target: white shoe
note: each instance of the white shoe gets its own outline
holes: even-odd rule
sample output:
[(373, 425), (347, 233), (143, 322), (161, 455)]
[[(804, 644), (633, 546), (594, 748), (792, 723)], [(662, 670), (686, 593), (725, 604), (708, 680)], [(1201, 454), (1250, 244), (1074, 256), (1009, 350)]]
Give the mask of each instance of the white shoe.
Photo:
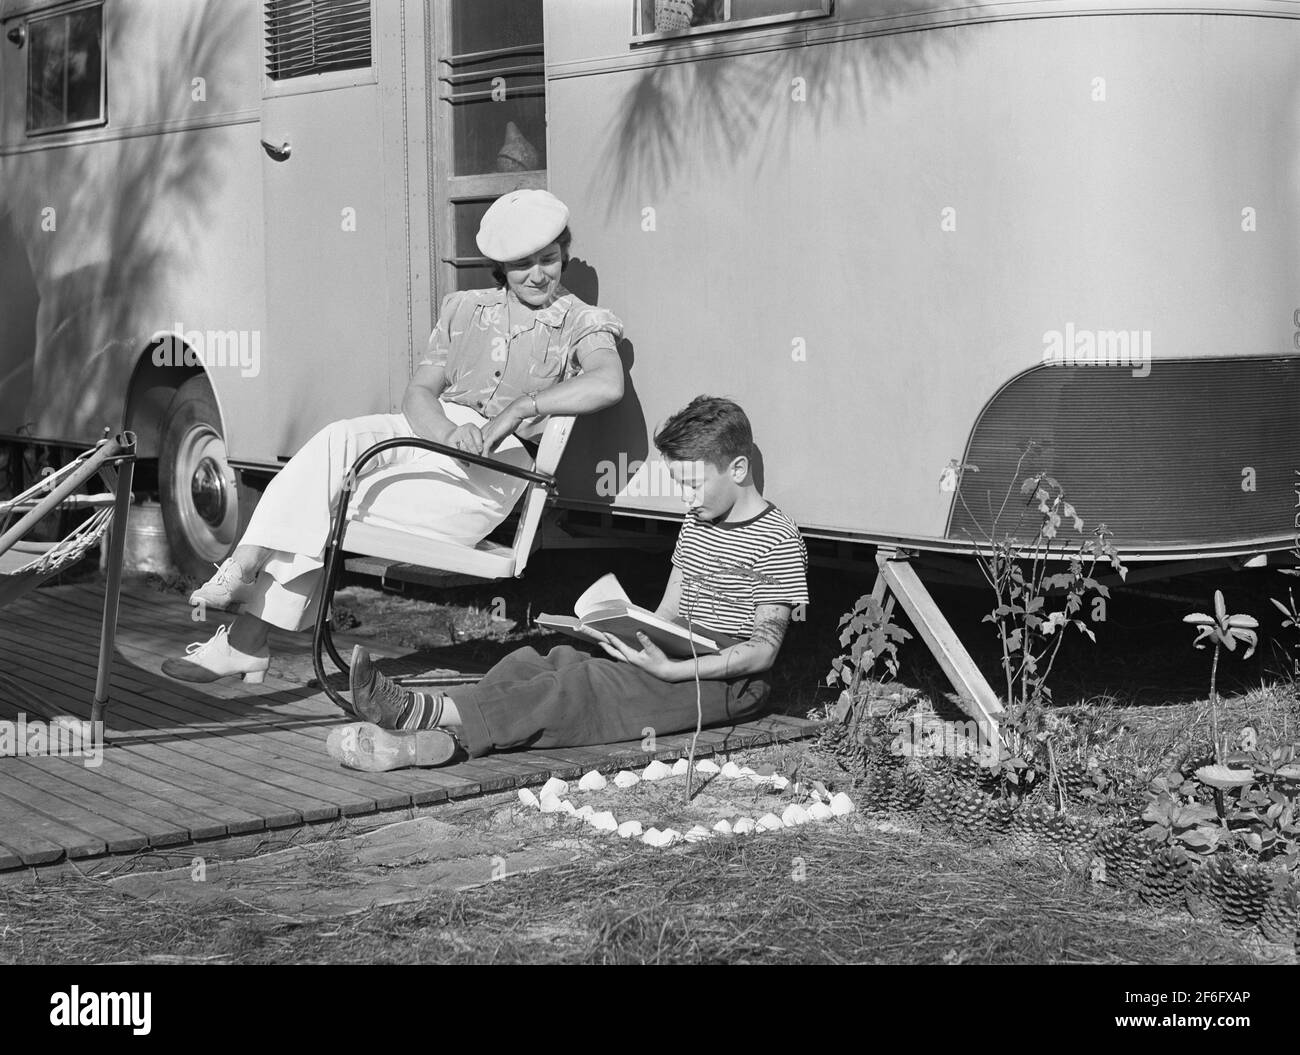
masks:
[(261, 685), (269, 665), (269, 647), (264, 644), (257, 654), (248, 654), (235, 649), (228, 642), (228, 626), (222, 624), (208, 641), (192, 643), (186, 648), (186, 658), (166, 660), (162, 665), (162, 672), (174, 678), (185, 681), (205, 683), (236, 674), (241, 674), (244, 682)]
[(244, 581), (242, 567), (232, 558), (228, 558), (217, 566), (217, 571), (210, 579), (191, 594), (190, 599), (191, 606), (202, 604), (206, 607), (221, 610), (229, 609), (252, 597), (255, 592), (256, 576), (251, 580)]

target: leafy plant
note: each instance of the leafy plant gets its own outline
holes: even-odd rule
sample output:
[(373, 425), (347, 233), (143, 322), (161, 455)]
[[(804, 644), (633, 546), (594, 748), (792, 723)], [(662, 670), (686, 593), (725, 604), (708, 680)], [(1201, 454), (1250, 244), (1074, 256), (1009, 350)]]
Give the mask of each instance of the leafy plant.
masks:
[[(1023, 479), (1018, 492), (1025, 497), (1012, 530), (1000, 534), (1001, 526), (1026, 460), (1042, 449), (1031, 440), (1020, 456), (1005, 496), (982, 540), (973, 540), (980, 570), (995, 594), (996, 607), (982, 620), (993, 624), (999, 638), (1008, 709), (1023, 708), (1052, 699), (1046, 683), (1067, 631), (1071, 626), (1095, 642), (1095, 635), (1082, 613), (1089, 598), (1109, 599), (1109, 589), (1094, 576), (1098, 563), (1107, 562), (1123, 580), (1127, 574), (1104, 523), (1098, 526), (1091, 537), (1072, 545), (1060, 535), (1066, 520), (1081, 534), (1084, 524), (1059, 482), (1043, 470)], [(979, 469), (952, 461), (945, 472), (944, 481)], [(959, 488), (958, 497), (974, 522), (978, 523)]]
[(1157, 845), (1172, 844), (1199, 855), (1213, 854), (1217, 849), (1224, 833), (1218, 812), (1213, 804), (1195, 800), (1194, 795), (1195, 781), (1185, 780), (1178, 772), (1155, 778), (1150, 784), (1147, 793), (1147, 804), (1141, 817), (1148, 825), (1143, 834), (1147, 840)]
[(870, 672), (878, 660), (882, 661), (890, 676), (895, 678), (900, 670), (896, 647), (912, 637), (911, 633), (892, 623), (895, 599), (889, 596), (883, 603), (871, 594), (865, 594), (856, 601), (854, 608), (840, 619), (838, 626), (840, 631), (839, 644), (849, 652), (832, 660), (832, 668), (825, 678), (828, 685), (842, 684), (847, 689), (850, 699), (857, 699), (862, 679)]
[[(1012, 506), (1014, 494), (1027, 460), (1042, 452), (1039, 444), (1030, 440), (1021, 453), (1006, 492), (995, 513), (990, 495), (990, 524), (978, 541), (970, 536), (981, 573), (993, 592), (996, 606), (982, 620), (994, 625), (999, 641), (1005, 689), (1006, 714), (1000, 725), (1002, 733), (998, 771), (1005, 790), (1022, 795), (1047, 770), (1062, 802), (1053, 743), (1054, 730), (1045, 723), (1043, 707), (1052, 700), (1047, 681), (1067, 632), (1072, 627), (1095, 642), (1096, 637), (1083, 613), (1086, 605), (1110, 598), (1108, 588), (1096, 578), (1098, 564), (1108, 563), (1123, 580), (1127, 573), (1104, 523), (1095, 528), (1091, 538), (1071, 543), (1061, 533), (1067, 520), (1077, 534), (1083, 531), (1084, 523), (1059, 482), (1044, 470), (1024, 477), (1018, 488), (1023, 501)], [(941, 478), (941, 488), (956, 491), (972, 522), (981, 523), (967, 505), (964, 490), (957, 487), (967, 472), (979, 472), (978, 467), (952, 460)], [(1010, 530), (1002, 530), (1009, 507), (1016, 508), (1016, 520)]]
[(1241, 658), (1246, 659), (1252, 655), (1258, 643), (1256, 631), (1258, 623), (1254, 617), (1244, 614), (1228, 615), (1222, 591), (1216, 590), (1214, 596), (1214, 613), (1191, 613), (1182, 620), (1197, 627), (1197, 635), (1193, 646), (1201, 650), (1213, 642), (1214, 648), (1210, 679), (1210, 696), (1213, 746), (1216, 762), (1221, 762), (1226, 752), (1226, 745), (1221, 745), (1219, 737), (1218, 702), (1216, 678), (1220, 649), (1225, 648), (1231, 652), (1235, 651), (1237, 642), (1243, 642), (1247, 647)]

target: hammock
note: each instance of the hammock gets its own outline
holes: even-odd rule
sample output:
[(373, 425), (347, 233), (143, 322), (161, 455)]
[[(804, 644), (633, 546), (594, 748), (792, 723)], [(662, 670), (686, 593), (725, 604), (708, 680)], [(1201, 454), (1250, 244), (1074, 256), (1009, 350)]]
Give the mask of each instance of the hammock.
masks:
[[(132, 470), (135, 457), (135, 436), (128, 431), (114, 440), (105, 439), (20, 494), (0, 503), (0, 607), (8, 605), (82, 559), (103, 537), (115, 520), (125, 523), (131, 495)], [(96, 692), (92, 705), (92, 721), (101, 721), (108, 694), (108, 678), (116, 626), (125, 529), (111, 533)], [(73, 508), (92, 508), (92, 515), (63, 538), (54, 542), (25, 541), (23, 537), (40, 520), (56, 511)], [(79, 495), (75, 491), (96, 474), (108, 485), (109, 494)]]

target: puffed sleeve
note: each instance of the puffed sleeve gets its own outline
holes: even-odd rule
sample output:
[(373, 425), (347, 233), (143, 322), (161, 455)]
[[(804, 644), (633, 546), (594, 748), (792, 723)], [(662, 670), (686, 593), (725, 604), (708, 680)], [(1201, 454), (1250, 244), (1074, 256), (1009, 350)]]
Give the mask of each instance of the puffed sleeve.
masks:
[(453, 335), (451, 327), (458, 308), (465, 295), (463, 290), (448, 294), (443, 300), (437, 322), (430, 335), (425, 356), (420, 362), (420, 366), (429, 365), (446, 369), (448, 365), (451, 353)]
[(573, 352), (571, 369), (580, 367), (584, 356), (598, 349), (615, 350), (617, 340), (623, 335), (623, 323), (611, 312), (602, 308), (585, 305), (577, 314), (568, 343)]

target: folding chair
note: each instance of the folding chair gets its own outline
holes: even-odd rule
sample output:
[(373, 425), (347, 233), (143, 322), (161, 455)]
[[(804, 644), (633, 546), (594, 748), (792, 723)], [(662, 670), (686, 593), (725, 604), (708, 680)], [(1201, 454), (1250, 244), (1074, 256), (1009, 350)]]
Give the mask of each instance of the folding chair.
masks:
[[(135, 434), (126, 431), (116, 439), (106, 439), (11, 500), (0, 501), (0, 525), (20, 517), (0, 535), (0, 607), (9, 604), (80, 560), (111, 528), (96, 684), (91, 711), (91, 722), (102, 722), (109, 693), (109, 679), (116, 631), (127, 518), (130, 504), (136, 444)], [(23, 542), (23, 536), (39, 521), (54, 511), (70, 508), (93, 508), (91, 517), (58, 542)], [(97, 474), (108, 487), (108, 495), (75, 495), (75, 491)]]
[[(313, 663), (319, 684), (333, 702), (349, 714), (353, 712), (346, 698), (328, 685), (322, 654), (327, 651), (337, 668), (347, 675), (351, 671), (333, 643), (330, 610), (345, 551), (488, 580), (519, 577), (528, 562), (546, 501), (557, 485), (554, 476), (575, 420), (572, 416), (551, 417), (545, 427), (532, 470), (522, 469), (485, 456), (471, 454), (440, 443), (417, 438), (404, 438), (382, 441), (360, 454), (347, 474), (335, 512), (322, 578), (313, 635)], [(480, 465), (530, 482), (521, 500), (519, 519), (512, 545), (508, 547), (484, 540), (473, 546), (432, 539), (367, 522), (363, 515), (346, 514), (363, 467), (383, 451), (407, 445), (438, 452), (468, 463)]]

